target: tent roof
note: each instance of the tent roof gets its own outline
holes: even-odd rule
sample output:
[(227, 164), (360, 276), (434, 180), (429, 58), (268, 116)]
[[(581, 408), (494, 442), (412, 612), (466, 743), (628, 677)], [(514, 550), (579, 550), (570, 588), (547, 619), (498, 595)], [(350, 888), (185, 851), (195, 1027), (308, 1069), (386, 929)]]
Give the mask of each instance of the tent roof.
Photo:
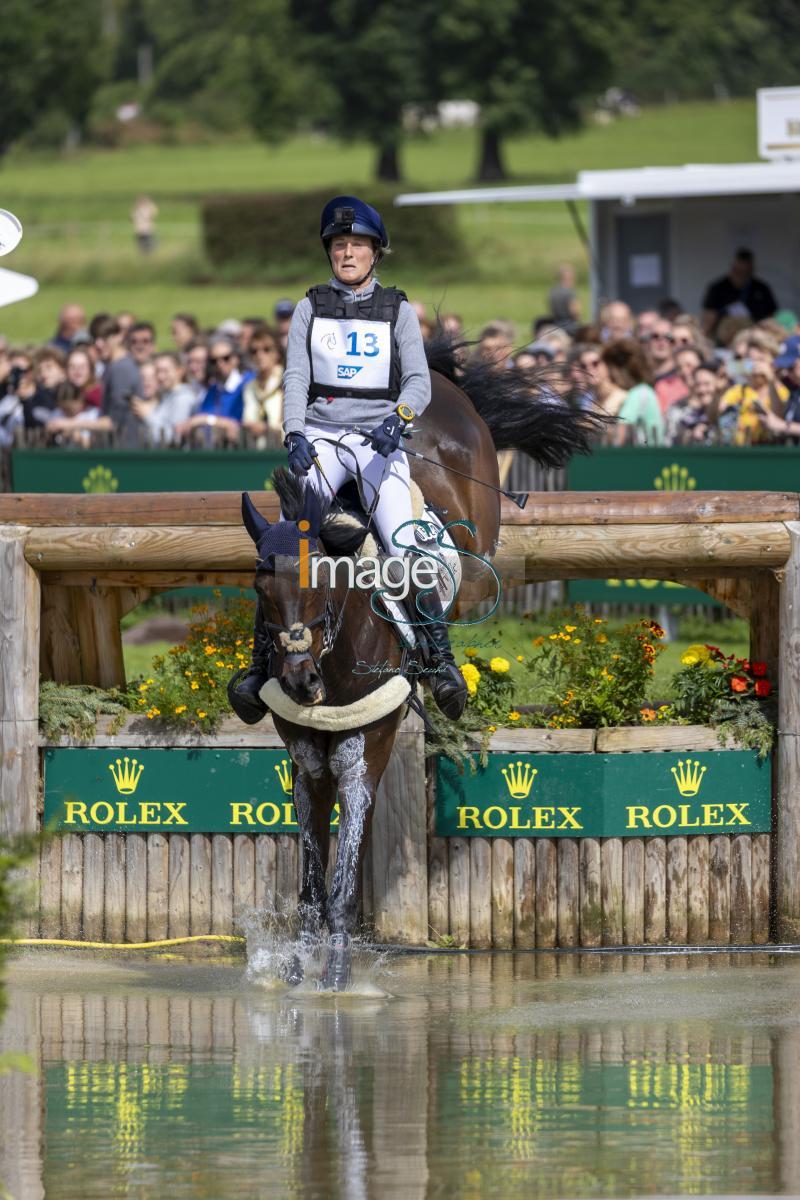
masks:
[(800, 161), (777, 161), (739, 164), (706, 164), (614, 170), (580, 171), (574, 184), (539, 185), (483, 188), (400, 194), (394, 202), (399, 206), (416, 205), (503, 202), (537, 202), (567, 200), (612, 200), (631, 201), (641, 198), (664, 198), (800, 192)]

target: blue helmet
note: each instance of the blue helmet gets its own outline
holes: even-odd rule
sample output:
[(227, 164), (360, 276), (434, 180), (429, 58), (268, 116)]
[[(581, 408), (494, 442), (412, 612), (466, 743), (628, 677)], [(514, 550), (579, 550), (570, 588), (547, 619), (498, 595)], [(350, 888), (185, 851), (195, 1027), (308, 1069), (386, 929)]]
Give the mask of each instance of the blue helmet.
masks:
[(320, 224), (320, 237), (324, 243), (334, 236), (350, 233), (365, 235), (377, 240), (382, 251), (389, 248), (389, 238), (382, 219), (377, 210), (357, 197), (344, 195), (332, 198), (325, 206), (322, 212)]

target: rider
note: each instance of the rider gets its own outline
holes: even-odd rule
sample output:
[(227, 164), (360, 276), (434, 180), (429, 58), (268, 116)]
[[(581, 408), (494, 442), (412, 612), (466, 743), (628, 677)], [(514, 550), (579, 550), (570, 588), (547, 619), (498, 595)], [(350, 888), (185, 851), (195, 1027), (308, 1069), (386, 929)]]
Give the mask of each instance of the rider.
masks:
[[(430, 377), (417, 315), (402, 291), (379, 284), (374, 271), (389, 248), (389, 239), (379, 212), (355, 196), (337, 196), (324, 205), (319, 233), (333, 273), (327, 284), (311, 287), (295, 309), (290, 326), (284, 380), (284, 430), (290, 470), (304, 476), (320, 494), (327, 497), (355, 474), (354, 463), (358, 463), (369, 503), (377, 493), (373, 520), (388, 555), (400, 556), (409, 533), (399, 528), (412, 519), (409, 463), (400, 443), (407, 423), (425, 410), (431, 398)], [(442, 713), (454, 720), (461, 716), (467, 697), (466, 684), (455, 664), (438, 594), (433, 590), (417, 599), (432, 652), (431, 691)], [(267, 712), (258, 694), (268, 676), (269, 643), (257, 612), (253, 664), (229, 694), (235, 711), (251, 724)], [(368, 438), (345, 429), (355, 424), (370, 429)]]

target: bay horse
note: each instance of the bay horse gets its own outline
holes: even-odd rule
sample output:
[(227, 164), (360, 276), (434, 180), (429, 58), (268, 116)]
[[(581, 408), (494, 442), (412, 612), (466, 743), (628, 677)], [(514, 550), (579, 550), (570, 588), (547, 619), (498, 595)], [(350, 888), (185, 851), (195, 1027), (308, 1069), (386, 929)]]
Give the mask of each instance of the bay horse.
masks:
[[(322, 986), (335, 990), (346, 988), (351, 970), (350, 938), (356, 926), (362, 864), (380, 781), (388, 763), (410, 689), (401, 674), (402, 647), (391, 622), (375, 613), (371, 591), (350, 587), (321, 567), (320, 587), (300, 587), (301, 538), (307, 555), (334, 554), (340, 518), (334, 500), (323, 502), (307, 482), (278, 467), (272, 479), (281, 501), (282, 520), (270, 524), (243, 495), (243, 520), (259, 552), (254, 589), (273, 643), (272, 676), (261, 692), (293, 764), (293, 792), (302, 845), (301, 930), (314, 935), (326, 924), (331, 935)], [(570, 408), (543, 384), (541, 373), (499, 369), (487, 365), (459, 366), (455, 347), (439, 341), (430, 348), (432, 401), (415, 423), (411, 446), (434, 461), (410, 460), (412, 477), (426, 498), (453, 519), (469, 518), (471, 528), (453, 527), (451, 536), (460, 549), (491, 558), (497, 546), (501, 522), (497, 450), (512, 448), (525, 451), (544, 466), (560, 466), (575, 452), (588, 452), (601, 421), (595, 414)], [(340, 809), (338, 852), (330, 893), (326, 889), (330, 820), (338, 791)], [(359, 662), (380, 664), (390, 680), (354, 669)], [(296, 956), (284, 976), (290, 984), (300, 982), (303, 970)], [(455, 474), (444, 467), (452, 467), (473, 478)]]

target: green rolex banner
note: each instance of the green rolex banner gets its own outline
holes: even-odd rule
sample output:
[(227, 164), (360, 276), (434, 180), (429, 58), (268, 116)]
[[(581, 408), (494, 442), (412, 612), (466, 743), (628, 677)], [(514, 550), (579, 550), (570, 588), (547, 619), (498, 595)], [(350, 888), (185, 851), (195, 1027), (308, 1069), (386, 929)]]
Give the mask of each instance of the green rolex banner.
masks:
[[(91, 748), (47, 749), (44, 756), (44, 826), (66, 832), (261, 833), (297, 833), (298, 825), (292, 797), (291, 761), (285, 751), (196, 748), (125, 749), (121, 750)], [(331, 829), (338, 827), (338, 804), (332, 816)]]
[(435, 832), (437, 836), (480, 837), (616, 837), (769, 832), (771, 827), (771, 774), (769, 760), (760, 763), (754, 751), (716, 751), (692, 754), (640, 753), (610, 754), (491, 754), (489, 764), (474, 775), (461, 773), (449, 759), (438, 759)]

